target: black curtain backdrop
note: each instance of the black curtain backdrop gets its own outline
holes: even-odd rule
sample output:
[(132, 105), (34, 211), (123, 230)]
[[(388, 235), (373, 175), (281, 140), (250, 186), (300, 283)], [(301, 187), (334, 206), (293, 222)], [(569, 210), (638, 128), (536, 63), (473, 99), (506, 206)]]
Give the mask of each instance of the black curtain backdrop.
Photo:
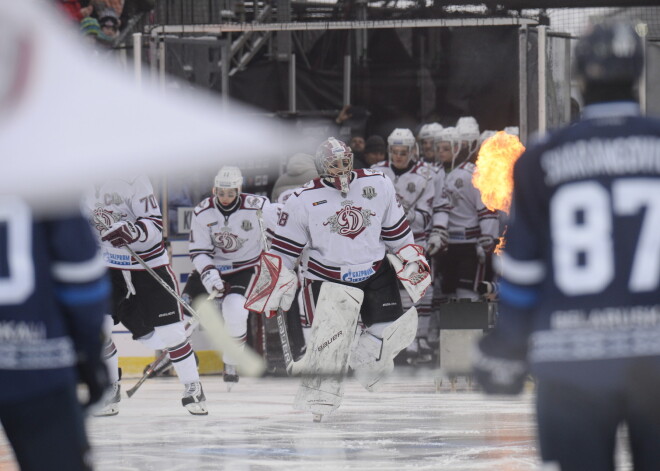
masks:
[[(396, 30), (392, 29), (370, 30), (368, 36), (368, 58), (364, 64), (354, 64), (352, 68), (352, 104), (366, 108), (371, 113), (364, 132), (368, 135), (376, 133), (385, 136), (395, 127), (409, 127), (415, 131), (422, 122), (438, 121), (445, 126), (453, 125), (460, 116), (474, 115), (482, 129), (502, 129), (506, 126), (518, 124), (518, 27), (499, 27), (481, 28), (465, 27), (460, 28)], [(297, 51), (297, 111), (339, 110), (342, 105), (343, 58), (351, 43), (351, 31), (329, 31), (319, 37), (307, 51)], [(288, 64), (269, 60), (263, 56), (230, 79), (230, 93), (235, 98), (270, 112), (288, 110)], [(422, 93), (421, 76), (427, 79), (426, 94)]]

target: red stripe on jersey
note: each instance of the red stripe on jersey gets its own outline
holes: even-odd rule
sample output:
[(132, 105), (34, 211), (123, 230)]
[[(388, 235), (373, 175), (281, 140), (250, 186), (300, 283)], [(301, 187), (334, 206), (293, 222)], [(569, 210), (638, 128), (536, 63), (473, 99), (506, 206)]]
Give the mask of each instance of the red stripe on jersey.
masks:
[(311, 326), (314, 318), (314, 304), (312, 288), (312, 282), (309, 280), (305, 280), (305, 286), (303, 292), (303, 298), (305, 317), (305, 321), (306, 325)]
[(300, 255), (302, 252), (303, 248), (297, 247), (293, 245), (283, 241), (282, 239), (276, 237), (273, 241), (272, 243), (272, 247), (275, 248), (279, 248), (286, 251), (296, 253), (294, 254)]
[(398, 235), (399, 235), (407, 230), (409, 230), (409, 225), (407, 221), (408, 220), (403, 219), (402, 223), (398, 226), (393, 229), (387, 230), (381, 230), (381, 235), (384, 237), (394, 237)]
[(308, 262), (308, 269), (318, 272), (324, 275), (333, 279), (337, 279), (337, 280), (341, 279), (341, 272), (338, 270), (334, 270), (328, 269), (322, 266), (317, 262), (310, 258)]
[(186, 342), (170, 349), (168, 349), (170, 360), (174, 362), (180, 361), (191, 355), (193, 350), (189, 342), (187, 340)]

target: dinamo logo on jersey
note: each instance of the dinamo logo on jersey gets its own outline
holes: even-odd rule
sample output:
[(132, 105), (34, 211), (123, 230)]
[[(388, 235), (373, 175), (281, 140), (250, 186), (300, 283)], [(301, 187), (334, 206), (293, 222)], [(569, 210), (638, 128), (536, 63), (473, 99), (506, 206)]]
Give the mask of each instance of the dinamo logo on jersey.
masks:
[(247, 239), (243, 239), (232, 233), (227, 230), (223, 230), (222, 232), (212, 234), (213, 245), (221, 249), (223, 253), (229, 253), (238, 251), (242, 248)]
[(126, 218), (127, 214), (105, 209), (101, 203), (97, 203), (93, 211), (92, 217), (93, 221), (92, 222), (96, 229), (100, 232), (102, 232), (113, 224), (122, 220)]
[(342, 236), (348, 237), (354, 239), (361, 233), (371, 224), (370, 217), (377, 215), (368, 209), (353, 206), (353, 201), (346, 200), (341, 203), (343, 207), (332, 216), (327, 219), (323, 224), (325, 226), (330, 225), (331, 232), (335, 232)]

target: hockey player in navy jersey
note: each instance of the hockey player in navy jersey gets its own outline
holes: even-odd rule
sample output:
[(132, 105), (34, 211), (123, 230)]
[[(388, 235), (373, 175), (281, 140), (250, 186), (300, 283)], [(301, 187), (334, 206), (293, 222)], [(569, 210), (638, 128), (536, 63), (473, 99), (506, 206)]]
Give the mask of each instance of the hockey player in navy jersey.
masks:
[(523, 154), (515, 166), (512, 213), (502, 265), (499, 318), (495, 330), (480, 341), (475, 366), (476, 377), (488, 393), (519, 393), (529, 370), (537, 379), (536, 403), (540, 454), (545, 465), (562, 471), (613, 470), (618, 429), (625, 424), (635, 471), (659, 470), (660, 456), (660, 252), (660, 121), (641, 116), (634, 91), (643, 67), (643, 45), (632, 26), (620, 23), (596, 25), (575, 47), (575, 71), (580, 82), (585, 104), (581, 121), (548, 135)]
[(96, 405), (109, 385), (107, 370), (101, 356), (103, 315), (109, 300), (110, 287), (104, 263), (87, 222), (79, 213), (55, 218), (35, 218), (28, 204), (14, 196), (0, 196), (0, 421), (11, 444), (20, 468), (25, 471), (56, 469), (76, 471), (92, 469), (83, 418), (83, 411), (76, 394), (76, 378), (87, 384), (88, 396), (85, 406)]
[[(414, 340), (418, 316), (414, 307), (403, 313), (397, 277), (420, 297), (430, 282), (427, 263), (421, 247), (415, 244), (408, 221), (390, 180), (378, 171), (367, 169), (352, 170), (352, 151), (344, 143), (334, 138), (328, 138), (316, 152), (316, 162), (320, 177), (306, 184), (289, 198), (282, 209), (270, 252), (262, 255), (258, 276), (249, 294), (246, 306), (254, 311), (268, 313), (279, 309), (288, 310), (295, 294), (297, 278), (292, 271), (302, 253), (306, 251), (303, 287), (303, 309), (312, 323), (311, 341), (301, 362), (305, 372), (327, 372), (337, 375), (344, 373), (349, 359), (359, 381), (369, 390), (375, 390), (393, 367), (393, 357)], [(342, 393), (340, 381), (336, 388), (325, 389), (333, 378), (304, 378), (295, 402), (296, 407), (321, 415), (329, 413), (339, 406)], [(366, 328), (354, 342), (358, 314)], [(387, 250), (395, 255), (396, 261), (391, 264), (386, 255)]]

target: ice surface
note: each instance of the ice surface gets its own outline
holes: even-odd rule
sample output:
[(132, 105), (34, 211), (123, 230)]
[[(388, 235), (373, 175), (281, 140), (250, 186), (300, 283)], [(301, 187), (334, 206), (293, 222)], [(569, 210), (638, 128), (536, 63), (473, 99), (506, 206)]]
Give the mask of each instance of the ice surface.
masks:
[[(219, 376), (202, 377), (209, 413), (206, 417), (191, 416), (179, 403), (183, 388), (175, 378), (152, 378), (130, 399), (123, 395), (118, 416), (89, 419), (88, 424), (97, 471), (225, 470), (229, 471), (296, 470), (447, 470), (495, 470), (502, 471), (535, 470), (537, 465), (532, 393), (515, 398), (488, 398), (477, 392), (450, 392), (445, 381), (440, 392), (436, 392), (432, 374), (429, 369), (427, 374), (412, 376), (399, 374), (390, 379), (381, 392), (368, 393), (352, 378), (347, 379), (344, 401), (339, 409), (320, 423), (313, 422), (311, 413), (292, 410), (292, 404), (299, 380), (283, 378), (241, 378), (230, 394)], [(11, 453), (5, 439), (0, 437), (0, 471), (14, 471)], [(124, 392), (137, 380), (125, 378), (122, 383)]]

